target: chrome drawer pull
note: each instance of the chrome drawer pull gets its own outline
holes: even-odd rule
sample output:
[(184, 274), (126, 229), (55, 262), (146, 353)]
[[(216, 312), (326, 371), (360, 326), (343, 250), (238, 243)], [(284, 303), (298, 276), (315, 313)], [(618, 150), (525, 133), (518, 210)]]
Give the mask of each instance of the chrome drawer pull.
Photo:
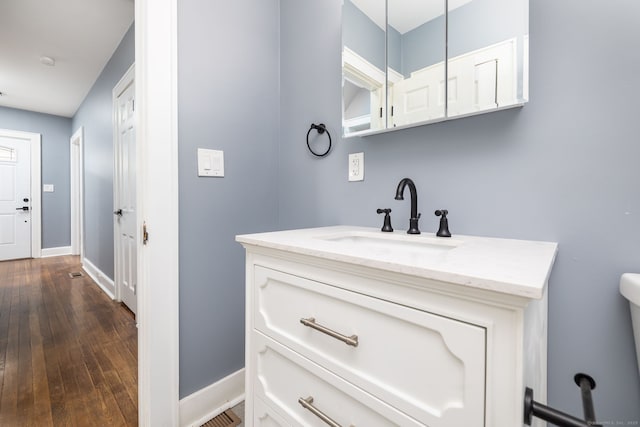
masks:
[(356, 347), (358, 346), (358, 335), (347, 336), (343, 335), (328, 328), (324, 326), (320, 325), (315, 322), (315, 318), (303, 318), (299, 321), (304, 325), (311, 328), (328, 335), (341, 341), (348, 345)]
[[(306, 398), (299, 398), (298, 401), (303, 407), (311, 412), (327, 424), (332, 427), (341, 427), (341, 425), (336, 422), (328, 416), (314, 406), (312, 405), (314, 398), (310, 396)], [(350, 427), (354, 427), (352, 424)]]

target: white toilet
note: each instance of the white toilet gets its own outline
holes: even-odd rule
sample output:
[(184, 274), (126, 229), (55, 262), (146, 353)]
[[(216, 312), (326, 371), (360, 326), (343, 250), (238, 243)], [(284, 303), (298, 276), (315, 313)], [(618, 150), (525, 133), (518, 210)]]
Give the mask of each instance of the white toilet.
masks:
[(620, 283), (620, 293), (629, 300), (635, 341), (636, 351), (638, 362), (639, 372), (640, 370), (640, 274), (626, 273), (621, 276)]

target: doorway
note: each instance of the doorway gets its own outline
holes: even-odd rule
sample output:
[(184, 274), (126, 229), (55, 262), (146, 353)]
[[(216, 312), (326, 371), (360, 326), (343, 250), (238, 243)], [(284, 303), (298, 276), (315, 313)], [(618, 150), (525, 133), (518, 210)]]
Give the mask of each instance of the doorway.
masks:
[(138, 240), (136, 222), (137, 218), (136, 201), (136, 145), (134, 64), (113, 89), (114, 163), (114, 259), (115, 287), (116, 299), (123, 302), (135, 315), (137, 309), (137, 248)]
[(39, 258), (41, 254), (41, 195), (40, 191), (41, 183), (40, 154), (41, 134), (0, 129), (0, 260), (6, 260), (24, 258)]

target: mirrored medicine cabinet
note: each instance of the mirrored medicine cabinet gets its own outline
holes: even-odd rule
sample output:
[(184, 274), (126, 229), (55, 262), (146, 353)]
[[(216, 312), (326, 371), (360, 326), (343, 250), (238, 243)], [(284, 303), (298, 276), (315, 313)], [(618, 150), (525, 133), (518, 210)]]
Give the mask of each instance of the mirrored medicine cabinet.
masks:
[(529, 0), (344, 0), (342, 12), (342, 89), (343, 137), (360, 136), (431, 123), (523, 105), (528, 99), (528, 20)]

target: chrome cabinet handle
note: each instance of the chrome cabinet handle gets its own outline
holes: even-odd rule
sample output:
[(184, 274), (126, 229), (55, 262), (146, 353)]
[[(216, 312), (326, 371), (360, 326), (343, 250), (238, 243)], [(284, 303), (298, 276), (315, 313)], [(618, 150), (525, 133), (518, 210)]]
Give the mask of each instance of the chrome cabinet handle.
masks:
[(304, 325), (311, 328), (328, 335), (341, 341), (348, 345), (356, 347), (358, 346), (358, 335), (347, 336), (343, 335), (328, 328), (324, 326), (320, 325), (315, 322), (315, 318), (303, 318), (299, 321)]
[[(317, 408), (312, 405), (314, 398), (310, 396), (306, 398), (299, 398), (298, 401), (304, 408), (308, 410), (319, 418), (328, 425), (332, 427), (341, 427), (341, 425), (336, 422)], [(354, 427), (352, 424), (350, 427)]]

